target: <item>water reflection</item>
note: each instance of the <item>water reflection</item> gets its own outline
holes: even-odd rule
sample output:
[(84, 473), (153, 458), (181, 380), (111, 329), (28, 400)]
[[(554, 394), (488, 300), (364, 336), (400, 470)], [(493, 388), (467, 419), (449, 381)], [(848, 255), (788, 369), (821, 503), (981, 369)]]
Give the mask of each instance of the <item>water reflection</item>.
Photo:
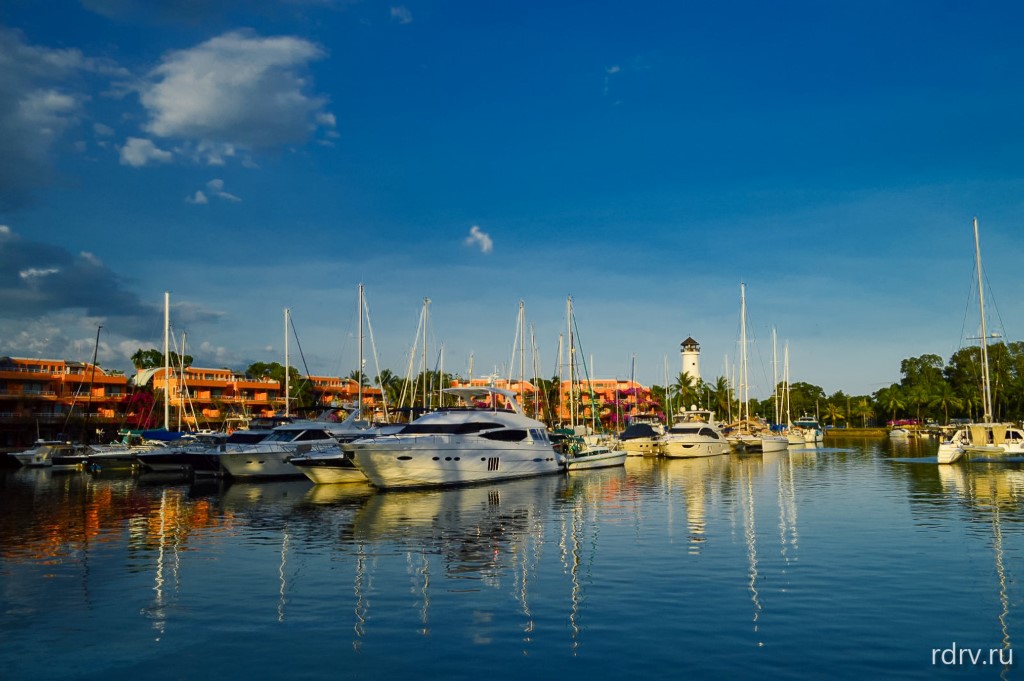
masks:
[[(1013, 569), (1024, 513), (1024, 472), (1018, 464), (935, 466), (926, 447), (899, 452), (886, 442), (745, 456), (666, 460), (635, 457), (619, 468), (454, 489), (381, 493), (362, 485), (312, 485), (306, 480), (258, 483), (204, 482), (22, 470), (0, 475), (0, 625), (8, 662), (31, 650), (39, 636), (95, 663), (102, 642), (96, 622), (126, 630), (125, 657), (147, 649), (132, 636), (170, 648), (184, 644), (237, 652), (240, 640), (271, 634), (286, 655), (299, 657), (297, 640), (307, 639), (336, 654), (413, 659), (564, 657), (599, 660), (608, 650), (654, 648), (651, 637), (682, 646), (706, 646), (720, 665), (765, 663), (755, 651), (798, 658), (817, 627), (830, 628), (845, 652), (879, 642), (878, 613), (889, 607), (899, 621), (925, 621), (911, 645), (935, 644), (935, 611), (951, 606), (933, 594), (938, 578), (958, 579), (958, 607), (966, 613), (989, 607), (993, 641), (997, 627), (1008, 650), (1014, 623)], [(991, 601), (963, 579), (964, 553), (983, 560)], [(69, 612), (81, 614), (68, 627), (61, 621)], [(392, 668), (414, 672), (416, 663), (405, 662)], [(325, 677), (306, 667), (300, 677)]]
[[(997, 616), (1001, 633), (1002, 651), (1013, 651), (1009, 626), (1010, 604), (1008, 585), (1013, 579), (1008, 578), (1004, 550), (1004, 522), (1019, 523), (1024, 517), (1024, 473), (1019, 464), (987, 463), (970, 462), (957, 465), (946, 465), (936, 466), (943, 489), (955, 495), (975, 519), (987, 520), (991, 528), (991, 541), (995, 573), (998, 586), (1000, 610)], [(1004, 663), (1002, 670), (1002, 678), (1006, 678), (1011, 666)], [(1009, 661), (1004, 656), (1000, 661)]]

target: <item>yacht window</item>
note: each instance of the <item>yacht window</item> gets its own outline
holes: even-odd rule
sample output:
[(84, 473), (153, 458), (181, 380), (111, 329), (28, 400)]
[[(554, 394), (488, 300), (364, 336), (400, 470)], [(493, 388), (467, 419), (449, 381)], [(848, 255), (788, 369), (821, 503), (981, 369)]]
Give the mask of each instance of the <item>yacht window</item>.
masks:
[(268, 433), (261, 432), (237, 431), (229, 436), (226, 441), (233, 444), (238, 443), (249, 444), (263, 441), (266, 437)]
[(504, 429), (496, 431), (484, 433), (480, 436), (488, 439), (500, 441), (509, 441), (509, 442), (526, 440), (527, 436), (527, 431), (522, 429)]
[(330, 439), (330, 437), (324, 430), (304, 430), (294, 441), (309, 441)]
[(699, 433), (700, 435), (708, 437), (715, 439), (718, 439), (718, 434), (714, 431), (710, 429), (706, 428), (702, 428)]
[(295, 436), (295, 431), (291, 430), (287, 430), (283, 431), (276, 431), (270, 434), (265, 440), (265, 442), (289, 442), (293, 440)]
[(689, 434), (691, 435), (700, 433), (700, 429), (691, 427), (675, 427), (670, 430), (670, 433), (675, 434)]
[(400, 434), (469, 434), (485, 430), (493, 429), (502, 427), (500, 423), (486, 422), (468, 422), (466, 423), (415, 423), (405, 426), (400, 432)]

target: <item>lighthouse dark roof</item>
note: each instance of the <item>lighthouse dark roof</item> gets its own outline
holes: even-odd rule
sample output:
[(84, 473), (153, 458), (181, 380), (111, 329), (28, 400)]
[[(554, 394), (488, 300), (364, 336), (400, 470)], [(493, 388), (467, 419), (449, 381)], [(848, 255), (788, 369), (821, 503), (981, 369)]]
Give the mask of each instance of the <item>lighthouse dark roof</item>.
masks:
[(685, 347), (688, 346), (699, 346), (699, 343), (691, 337), (689, 337), (680, 344)]

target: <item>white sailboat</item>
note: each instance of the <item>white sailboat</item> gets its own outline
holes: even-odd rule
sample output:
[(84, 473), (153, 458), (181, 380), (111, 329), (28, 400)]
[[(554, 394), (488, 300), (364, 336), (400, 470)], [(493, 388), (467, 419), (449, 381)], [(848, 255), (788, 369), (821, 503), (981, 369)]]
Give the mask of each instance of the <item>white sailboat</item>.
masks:
[[(627, 451), (613, 447), (614, 440), (610, 438), (606, 441), (596, 435), (583, 435), (582, 437), (577, 434), (577, 420), (576, 400), (570, 397), (570, 421), (572, 433), (562, 444), (565, 459), (564, 464), (567, 471), (574, 471), (625, 465)], [(569, 344), (569, 384), (571, 397), (576, 391), (576, 384), (574, 370), (576, 352), (574, 330), (574, 320), (572, 306), (572, 296), (567, 301)], [(596, 422), (596, 406), (592, 406), (592, 416)]]
[(937, 456), (938, 463), (943, 464), (953, 463), (965, 455), (997, 456), (1002, 455), (1024, 455), (1024, 430), (1008, 424), (994, 422), (990, 382), (987, 341), (989, 337), (986, 324), (983, 281), (977, 217), (973, 223), (977, 274), (978, 280), (978, 297), (980, 316), (980, 334), (979, 338), (983, 411), (981, 422), (967, 424), (954, 432), (951, 438), (940, 443)]
[(748, 373), (745, 284), (741, 283), (741, 355), (740, 396), (741, 400), (740, 411), (740, 420), (734, 432), (729, 438), (730, 442), (736, 447), (755, 452), (768, 452), (785, 451), (789, 445), (788, 437), (772, 434), (768, 427), (753, 428), (749, 410), (749, 384)]

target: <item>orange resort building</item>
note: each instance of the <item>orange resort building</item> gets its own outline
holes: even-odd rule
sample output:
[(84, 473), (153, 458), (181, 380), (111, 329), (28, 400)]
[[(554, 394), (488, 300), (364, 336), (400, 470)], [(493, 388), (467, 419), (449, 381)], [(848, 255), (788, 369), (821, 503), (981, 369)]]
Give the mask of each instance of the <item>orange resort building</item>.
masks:
[[(252, 378), (229, 369), (186, 367), (182, 373), (175, 368), (142, 369), (130, 381), (135, 388), (149, 386), (158, 403), (144, 423), (134, 419), (134, 427), (152, 427), (157, 424), (163, 425), (163, 395), (169, 396), (170, 429), (188, 429), (217, 428), (224, 424), (229, 427), (243, 423), (252, 418), (284, 413), (314, 415), (326, 410), (351, 409), (358, 399), (358, 385), (354, 380), (335, 377), (313, 376), (302, 378), (290, 385), (291, 401), (286, 407), (283, 388), (277, 380), (266, 378)], [(363, 386), (363, 399), (368, 409), (373, 409), (380, 398), (381, 390)]]
[[(493, 385), (513, 392), (528, 414), (536, 414), (553, 426), (569, 424), (572, 419), (570, 395), (575, 394), (577, 422), (581, 425), (592, 425), (592, 419), (596, 416), (602, 428), (619, 429), (624, 427), (631, 415), (660, 413), (662, 407), (653, 401), (650, 389), (634, 381), (613, 379), (578, 380), (574, 382), (575, 390), (570, 391), (570, 381), (562, 381), (558, 388), (546, 394), (530, 382), (498, 379)], [(451, 387), (483, 386), (492, 384), (489, 379), (474, 379), (470, 381), (454, 381)]]
[(83, 439), (83, 430), (88, 429), (91, 441), (96, 441), (95, 431), (117, 430), (129, 398), (127, 378), (122, 372), (107, 370), (89, 363), (61, 360), (17, 358), (0, 356), (0, 448), (22, 448), (38, 437), (46, 439)]

